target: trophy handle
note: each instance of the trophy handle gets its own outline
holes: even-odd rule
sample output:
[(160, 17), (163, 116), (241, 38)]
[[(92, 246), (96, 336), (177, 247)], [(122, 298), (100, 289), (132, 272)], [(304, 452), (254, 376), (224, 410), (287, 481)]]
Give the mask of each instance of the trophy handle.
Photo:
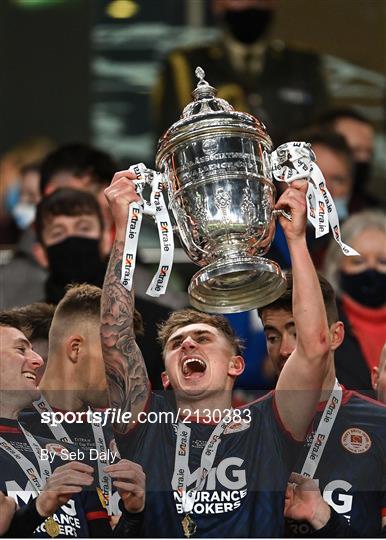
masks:
[(290, 214), (285, 211), (281, 209), (277, 210), (276, 209), (272, 211), (272, 212), (273, 217), (278, 217), (276, 216), (281, 215), (287, 219), (287, 220), (292, 221), (292, 217), (291, 214)]

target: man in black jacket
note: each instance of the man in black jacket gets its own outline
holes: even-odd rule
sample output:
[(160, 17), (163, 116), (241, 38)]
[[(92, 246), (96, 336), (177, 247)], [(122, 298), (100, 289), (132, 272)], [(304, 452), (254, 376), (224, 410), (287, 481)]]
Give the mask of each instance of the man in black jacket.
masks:
[(208, 82), (218, 90), (218, 97), (228, 100), (237, 110), (249, 112), (258, 117), (265, 123), (275, 144), (281, 144), (290, 134), (312, 123), (316, 116), (324, 112), (328, 105), (328, 95), (321, 60), (318, 54), (310, 51), (292, 48), (277, 40), (273, 41), (268, 39), (267, 32), (274, 17), (277, 0), (213, 0), (212, 7), (222, 32), (218, 41), (194, 47), (174, 50), (165, 60), (153, 94), (156, 133), (159, 137), (171, 124), (177, 121), (183, 109), (192, 99), (191, 93), (196, 85), (195, 68), (200, 65), (205, 71)]

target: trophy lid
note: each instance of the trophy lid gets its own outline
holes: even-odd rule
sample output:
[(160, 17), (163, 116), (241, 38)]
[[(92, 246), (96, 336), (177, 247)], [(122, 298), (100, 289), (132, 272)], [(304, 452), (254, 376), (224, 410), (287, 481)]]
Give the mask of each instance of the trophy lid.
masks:
[(202, 136), (207, 136), (211, 133), (236, 133), (257, 138), (271, 150), (272, 143), (264, 125), (259, 119), (248, 113), (236, 111), (226, 100), (216, 97), (217, 90), (205, 80), (205, 71), (200, 67), (196, 67), (195, 74), (199, 80), (195, 89), (192, 93), (194, 100), (185, 107), (179, 120), (169, 127), (159, 140), (156, 157), (156, 165), (161, 167), (163, 160), (179, 145)]
[(205, 75), (205, 71), (200, 67), (198, 66), (195, 71), (195, 75), (199, 80), (195, 89), (192, 93), (194, 101), (188, 104), (183, 110), (181, 117), (183, 119), (190, 118), (199, 114), (221, 111), (231, 112), (235, 110), (225, 99), (216, 98), (217, 90), (213, 87), (204, 79)]

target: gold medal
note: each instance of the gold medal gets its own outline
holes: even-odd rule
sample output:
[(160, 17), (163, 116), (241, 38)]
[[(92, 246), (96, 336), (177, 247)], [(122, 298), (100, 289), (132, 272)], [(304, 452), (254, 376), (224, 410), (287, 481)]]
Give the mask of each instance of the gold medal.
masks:
[(183, 526), (184, 535), (188, 538), (189, 538), (195, 534), (197, 529), (197, 526), (193, 519), (191, 518), (189, 514), (186, 514), (182, 521), (182, 528)]
[(45, 521), (45, 528), (48, 535), (53, 538), (57, 537), (60, 533), (60, 529), (59, 525), (54, 519), (51, 515), (50, 518), (49, 516)]

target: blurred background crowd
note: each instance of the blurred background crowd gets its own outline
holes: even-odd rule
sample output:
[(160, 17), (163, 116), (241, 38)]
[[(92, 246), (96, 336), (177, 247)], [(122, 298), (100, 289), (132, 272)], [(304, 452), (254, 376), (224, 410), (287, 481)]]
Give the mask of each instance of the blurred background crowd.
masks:
[[(24, 315), (31, 328), (30, 337), (45, 359), (48, 333), (55, 306), (63, 296), (69, 283), (88, 283), (101, 286), (115, 233), (103, 192), (115, 172), (139, 161), (153, 167), (157, 141), (163, 131), (178, 119), (196, 84), (193, 70), (199, 65), (206, 70), (206, 78), (237, 110), (250, 112), (264, 121), (275, 147), (285, 141), (300, 140), (311, 142), (341, 220), (343, 240), (359, 252), (359, 257), (344, 258), (330, 236), (315, 240), (310, 229), (309, 241), (315, 265), (332, 283), (338, 295), (340, 315), (346, 326), (346, 338), (335, 355), (338, 379), (347, 386), (373, 396), (371, 373), (378, 362), (386, 333), (385, 107), (386, 95), (384, 40), (385, 0), (131, 0), (2, 0), (0, 4), (2, 71), (0, 154), (1, 195), (0, 200), (0, 310), (26, 306)], [(149, 221), (141, 233), (135, 283), (137, 308), (144, 326), (138, 320), (138, 337), (154, 388), (160, 388), (161, 356), (155, 337), (157, 324), (173, 310), (188, 305), (186, 288), (196, 269), (179, 246), (168, 293), (157, 301), (144, 295), (159, 260), (157, 231)], [(257, 390), (274, 387), (275, 373), (266, 356), (265, 337), (256, 310), (228, 317), (245, 344), (247, 368), (237, 385), (241, 402)], [(291, 262), (283, 233), (279, 226), (268, 256), (287, 269)]]

